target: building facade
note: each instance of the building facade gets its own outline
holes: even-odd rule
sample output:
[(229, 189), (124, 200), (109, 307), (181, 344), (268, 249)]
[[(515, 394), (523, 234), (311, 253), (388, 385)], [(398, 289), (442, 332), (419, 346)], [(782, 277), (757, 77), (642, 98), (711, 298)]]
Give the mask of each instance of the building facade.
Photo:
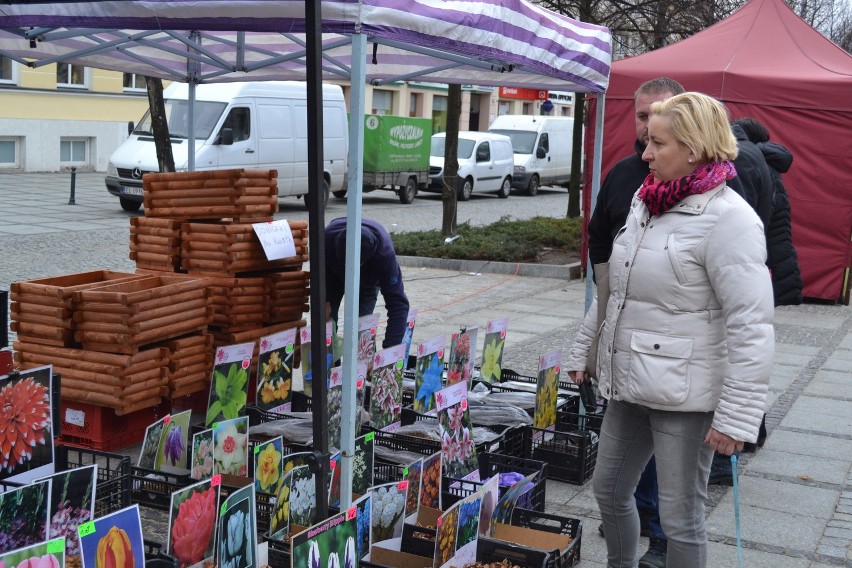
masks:
[[(139, 120), (148, 108), (144, 77), (68, 64), (58, 64), (32, 69), (0, 56), (0, 171), (25, 172), (45, 172), (64, 171), (74, 167), (79, 171), (106, 171), (110, 155), (128, 136), (128, 122)], [(460, 122), (462, 130), (486, 130), (498, 114), (545, 114), (553, 116), (573, 116), (573, 93), (560, 93), (513, 88), (476, 87), (462, 86), (462, 111)], [(407, 82), (376, 87), (367, 86), (365, 94), (366, 113), (432, 118), (434, 133), (446, 130), (447, 86), (443, 84)], [(342, 84), (348, 105), (350, 90), (349, 84)]]

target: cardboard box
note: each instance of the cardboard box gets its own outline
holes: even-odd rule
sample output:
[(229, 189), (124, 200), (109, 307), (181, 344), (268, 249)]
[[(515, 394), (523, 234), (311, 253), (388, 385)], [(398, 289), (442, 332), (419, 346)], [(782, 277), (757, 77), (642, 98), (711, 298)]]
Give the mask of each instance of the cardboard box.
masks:
[[(394, 568), (432, 568), (433, 564), (433, 559), (399, 551), (376, 544), (371, 547), (369, 559), (361, 562), (360, 566), (371, 567)], [(383, 541), (387, 543), (390, 541)]]

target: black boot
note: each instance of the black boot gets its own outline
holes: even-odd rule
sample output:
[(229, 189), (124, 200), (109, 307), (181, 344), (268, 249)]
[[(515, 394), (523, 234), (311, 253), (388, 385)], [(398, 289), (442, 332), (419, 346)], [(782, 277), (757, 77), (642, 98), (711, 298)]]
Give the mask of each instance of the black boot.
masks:
[(646, 553), (640, 559), (638, 563), (638, 568), (666, 568), (667, 560), (667, 541), (655, 537), (651, 537), (649, 547)]

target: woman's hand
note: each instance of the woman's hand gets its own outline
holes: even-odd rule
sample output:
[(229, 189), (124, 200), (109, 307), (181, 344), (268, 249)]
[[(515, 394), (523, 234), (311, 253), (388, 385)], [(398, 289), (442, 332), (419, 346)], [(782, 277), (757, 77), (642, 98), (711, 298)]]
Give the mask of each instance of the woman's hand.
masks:
[(703, 441), (715, 451), (724, 455), (732, 455), (733, 453), (742, 451), (744, 442), (735, 440), (729, 436), (711, 428)]
[(582, 371), (568, 371), (568, 375), (571, 379), (576, 385), (581, 385), (587, 380), (587, 376), (586, 372), (581, 370)]

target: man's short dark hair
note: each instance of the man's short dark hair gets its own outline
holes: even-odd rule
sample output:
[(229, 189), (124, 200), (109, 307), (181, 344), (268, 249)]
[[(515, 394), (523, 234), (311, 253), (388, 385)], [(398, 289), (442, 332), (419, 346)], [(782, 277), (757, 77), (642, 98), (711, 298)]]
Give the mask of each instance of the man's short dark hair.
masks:
[(685, 92), (685, 88), (680, 83), (673, 79), (666, 77), (657, 77), (659, 78), (652, 79), (639, 86), (634, 95), (634, 99), (641, 94), (656, 94), (671, 93), (673, 96)]
[(732, 121), (732, 125), (741, 127), (750, 141), (755, 144), (763, 142), (768, 142), (770, 139), (770, 134), (764, 125), (754, 118), (748, 117), (744, 117)]

